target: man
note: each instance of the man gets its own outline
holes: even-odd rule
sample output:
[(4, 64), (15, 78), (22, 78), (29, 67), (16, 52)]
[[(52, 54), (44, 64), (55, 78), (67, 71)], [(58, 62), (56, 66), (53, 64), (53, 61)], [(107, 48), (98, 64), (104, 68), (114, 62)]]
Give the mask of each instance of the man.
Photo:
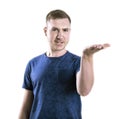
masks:
[(89, 47), (84, 49), (81, 57), (74, 54), (66, 50), (66, 45), (68, 44), (71, 30), (71, 20), (68, 14), (61, 10), (53, 10), (48, 13), (46, 17), (46, 27), (44, 28), (44, 32), (48, 40), (49, 45), (49, 49), (47, 52), (35, 57), (29, 61), (26, 68), (24, 76), (23, 88), (25, 89), (25, 93), (22, 106), (19, 117), (19, 119), (82, 119), (81, 112), (81, 96), (85, 96), (88, 95), (92, 88), (94, 82), (93, 61), (93, 54), (98, 51), (110, 46), (109, 44), (101, 44), (93, 45)]

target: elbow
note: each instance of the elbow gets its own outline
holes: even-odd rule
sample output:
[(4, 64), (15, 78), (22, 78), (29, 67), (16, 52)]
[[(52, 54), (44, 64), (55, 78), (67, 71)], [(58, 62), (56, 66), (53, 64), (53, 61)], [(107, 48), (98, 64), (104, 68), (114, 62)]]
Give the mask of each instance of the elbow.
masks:
[(86, 89), (77, 89), (78, 94), (81, 96), (87, 96), (90, 92), (90, 90)]
[(84, 91), (79, 93), (81, 94), (79, 95), (84, 96), (86, 96), (90, 93), (85, 91)]

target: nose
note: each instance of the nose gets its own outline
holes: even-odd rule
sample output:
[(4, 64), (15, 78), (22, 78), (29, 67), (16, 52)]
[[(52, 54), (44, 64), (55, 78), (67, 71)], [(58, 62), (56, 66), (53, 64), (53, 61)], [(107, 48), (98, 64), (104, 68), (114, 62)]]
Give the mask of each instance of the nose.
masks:
[(58, 39), (63, 38), (63, 34), (62, 31), (58, 31), (57, 36), (57, 38), (60, 38)]

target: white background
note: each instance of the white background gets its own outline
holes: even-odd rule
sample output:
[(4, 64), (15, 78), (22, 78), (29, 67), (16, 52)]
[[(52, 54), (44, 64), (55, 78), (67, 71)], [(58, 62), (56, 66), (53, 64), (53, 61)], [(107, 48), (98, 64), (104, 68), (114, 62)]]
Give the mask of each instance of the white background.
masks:
[(43, 28), (45, 24), (45, 17), (49, 10), (55, 9), (57, 8), (65, 10), (71, 17), (72, 21), (72, 32), (70, 41), (67, 49), (76, 54), (81, 55), (83, 48), (92, 44), (101, 43), (110, 43), (111, 47), (97, 53), (94, 56), (95, 83), (91, 92), (87, 97), (82, 97), (83, 107), (82, 106), (83, 112), (82, 110), (83, 119), (120, 119), (120, 86), (119, 82), (120, 78), (119, 74), (120, 74), (120, 56), (119, 52), (120, 28), (120, 5), (119, 0), (76, 0), (72, 1), (68, 0), (42, 0), (44, 1), (36, 0), (1, 0), (0, 3), (0, 119), (17, 119), (17, 117), (21, 103), (22, 97), (23, 95), (21, 85), (22, 87), (23, 76), (26, 65), (29, 59), (47, 50), (47, 41), (45, 37), (43, 32)]

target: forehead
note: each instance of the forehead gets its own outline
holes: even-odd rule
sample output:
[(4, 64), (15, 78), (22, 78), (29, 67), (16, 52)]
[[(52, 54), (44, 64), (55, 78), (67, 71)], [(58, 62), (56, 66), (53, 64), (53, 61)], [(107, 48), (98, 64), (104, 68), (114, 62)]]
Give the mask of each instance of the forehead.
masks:
[(54, 27), (61, 28), (70, 28), (71, 25), (68, 19), (66, 18), (62, 18), (64, 19), (51, 19), (48, 21), (47, 22), (47, 26), (50, 28)]

